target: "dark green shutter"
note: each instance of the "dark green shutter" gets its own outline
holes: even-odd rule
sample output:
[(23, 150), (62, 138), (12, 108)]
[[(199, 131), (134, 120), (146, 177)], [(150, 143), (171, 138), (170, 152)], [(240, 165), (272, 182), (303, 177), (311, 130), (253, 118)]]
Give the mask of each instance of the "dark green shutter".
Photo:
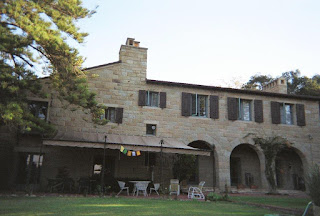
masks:
[(191, 114), (191, 93), (188, 93), (182, 92), (182, 101), (181, 106), (182, 112), (182, 116), (190, 116)]
[(146, 91), (144, 90), (139, 90), (139, 94), (138, 103), (139, 106), (145, 106), (146, 104)]
[(219, 96), (216, 96), (210, 95), (210, 118), (215, 119), (219, 119)]
[(123, 108), (116, 108), (116, 120), (115, 118), (116, 123), (122, 124), (120, 123), (122, 123), (123, 115)]
[(304, 126), (306, 125), (305, 116), (305, 111), (304, 104), (296, 104), (296, 108), (297, 124), (299, 126)]
[(260, 123), (264, 122), (263, 121), (263, 101), (261, 100), (254, 100), (254, 110), (255, 122)]
[(166, 108), (166, 92), (160, 92), (160, 108)]
[(280, 103), (272, 101), (271, 102), (271, 116), (272, 124), (280, 124), (281, 122), (280, 106)]
[(239, 111), (239, 105), (238, 98), (236, 98), (228, 97), (227, 100), (228, 117), (229, 120), (236, 120), (238, 119)]

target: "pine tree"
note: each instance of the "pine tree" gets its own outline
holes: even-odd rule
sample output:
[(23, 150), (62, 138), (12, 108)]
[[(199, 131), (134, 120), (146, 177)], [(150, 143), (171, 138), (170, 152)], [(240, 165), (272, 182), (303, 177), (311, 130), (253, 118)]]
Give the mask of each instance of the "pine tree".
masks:
[[(87, 34), (81, 32), (75, 24), (78, 20), (89, 17), (95, 12), (82, 7), (81, 0), (0, 0), (0, 110), (0, 125), (6, 125), (15, 128), (20, 127), (30, 130), (36, 129), (41, 132), (48, 133), (53, 131), (51, 126), (43, 120), (35, 118), (28, 107), (27, 95), (32, 94), (38, 97), (49, 97), (42, 92), (42, 83), (47, 80), (51, 87), (57, 91), (60, 98), (85, 109), (90, 109), (93, 116), (99, 116), (94, 94), (88, 90), (87, 78), (85, 73), (81, 70), (81, 66), (83, 59), (75, 48), (69, 45), (68, 41), (72, 40), (78, 43), (82, 43)], [(40, 79), (36, 74), (41, 71), (49, 77), (45, 79)]]

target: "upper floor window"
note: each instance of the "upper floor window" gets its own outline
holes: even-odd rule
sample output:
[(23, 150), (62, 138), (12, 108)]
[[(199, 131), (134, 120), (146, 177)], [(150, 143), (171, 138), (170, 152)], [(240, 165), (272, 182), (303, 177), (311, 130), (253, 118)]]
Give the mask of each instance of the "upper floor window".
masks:
[(155, 107), (166, 108), (166, 92), (157, 92), (153, 91), (139, 90), (139, 96), (138, 105), (141, 106), (148, 106)]
[(208, 97), (204, 95), (192, 94), (191, 97), (191, 104), (192, 116), (197, 116), (206, 117), (207, 115), (207, 99)]
[(118, 124), (122, 123), (123, 115), (123, 108), (108, 107), (108, 108), (104, 110), (104, 115), (101, 116), (101, 119), (106, 119), (110, 122), (114, 123), (118, 123)]
[(293, 123), (293, 105), (291, 104), (282, 103), (281, 105), (280, 103), (280, 114), (281, 124), (285, 124), (292, 125)]
[(48, 102), (42, 101), (30, 101), (29, 104), (29, 109), (32, 114), (33, 115), (38, 118), (39, 118), (43, 120), (47, 120), (48, 110)]
[(239, 103), (238, 101), (239, 107), (239, 114), (238, 118), (239, 120), (248, 121), (252, 121), (252, 101), (250, 100), (239, 99)]
[(160, 100), (159, 102), (160, 97), (159, 96), (159, 92), (146, 91), (146, 99), (145, 97), (146, 102), (146, 106), (159, 107), (159, 104)]

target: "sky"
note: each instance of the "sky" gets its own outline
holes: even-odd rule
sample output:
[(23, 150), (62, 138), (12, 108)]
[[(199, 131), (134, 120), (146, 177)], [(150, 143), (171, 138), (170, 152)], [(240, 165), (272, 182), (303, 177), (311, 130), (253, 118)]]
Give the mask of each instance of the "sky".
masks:
[(251, 76), (257, 73), (277, 77), (283, 72), (299, 69), (302, 75), (310, 77), (320, 72), (320, 0), (270, 0), (266, 1), (258, 0), (206, 0), (199, 0), (195, 1), (187, 0), (163, 0), (159, 1), (151, 0), (127, 0), (83, 0), (83, 5), (89, 9), (93, 9), (97, 6), (96, 13), (91, 18), (79, 21), (78, 25), (82, 31), (89, 33), (84, 44), (75, 46), (86, 59), (84, 66), (89, 67), (118, 61), (120, 45), (125, 43), (127, 37), (131, 37), (140, 42), (140, 46), (148, 48), (147, 78), (168, 81), (228, 87), (236, 87), (249, 80)]

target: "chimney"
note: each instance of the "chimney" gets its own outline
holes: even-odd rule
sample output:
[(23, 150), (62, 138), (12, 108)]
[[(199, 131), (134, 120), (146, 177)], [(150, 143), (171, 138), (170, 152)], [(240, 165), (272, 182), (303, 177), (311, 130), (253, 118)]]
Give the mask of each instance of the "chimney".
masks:
[(262, 91), (269, 92), (278, 93), (287, 94), (287, 81), (284, 77), (280, 77), (264, 86), (263, 85)]
[(127, 46), (130, 46), (139, 47), (140, 42), (134, 40), (136, 39), (133, 38), (127, 38), (126, 43)]

